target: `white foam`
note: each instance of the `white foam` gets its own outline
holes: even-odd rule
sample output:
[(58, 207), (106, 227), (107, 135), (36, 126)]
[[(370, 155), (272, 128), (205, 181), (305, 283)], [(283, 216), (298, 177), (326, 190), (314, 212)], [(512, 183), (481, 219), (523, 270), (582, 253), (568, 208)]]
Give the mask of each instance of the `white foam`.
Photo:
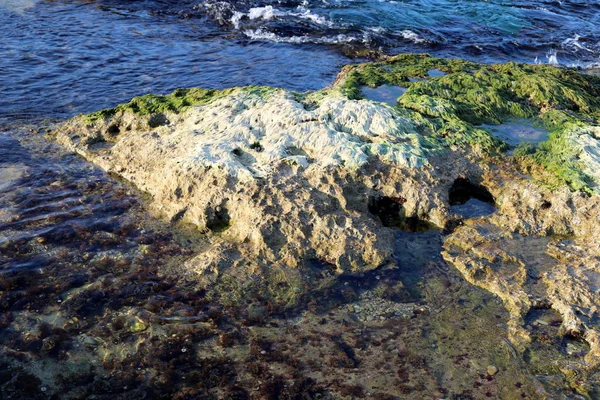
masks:
[(594, 53), (594, 51), (586, 47), (578, 41), (581, 37), (580, 35), (576, 34), (575, 33), (574, 37), (566, 39), (562, 42), (562, 45), (566, 47), (576, 48), (577, 49), (586, 51), (592, 53)]
[(239, 29), (239, 24), (241, 20), (245, 15), (244, 13), (237, 11), (236, 10), (233, 14), (233, 15), (230, 20), (236, 29)]
[(546, 55), (547, 61), (548, 59), (548, 64), (553, 65), (558, 65), (559, 63), (556, 50), (555, 50), (548, 52)]
[(24, 14), (25, 10), (32, 8), (36, 4), (38, 0), (0, 0), (0, 7), (9, 11), (19, 14)]
[(285, 14), (276, 9), (269, 5), (268, 6), (262, 7), (251, 8), (247, 15), (250, 20), (261, 19), (265, 20), (269, 20), (276, 16)]
[(404, 39), (409, 40), (416, 44), (418, 44), (426, 42), (426, 39), (425, 39), (421, 37), (416, 33), (410, 30), (404, 30), (400, 32), (401, 35)]
[(385, 28), (379, 26), (375, 27), (371, 27), (367, 29), (375, 33), (381, 34), (385, 32), (386, 30)]
[(298, 13), (292, 13), (291, 15), (306, 19), (318, 24), (325, 25), (332, 27), (334, 22), (328, 20), (324, 17), (314, 13), (309, 9), (302, 6), (297, 6)]
[(356, 37), (343, 34), (339, 34), (334, 36), (324, 37), (299, 36), (281, 37), (271, 32), (260, 29), (255, 29), (253, 30), (245, 30), (244, 34), (251, 39), (256, 40), (267, 40), (275, 42), (284, 43), (304, 44), (304, 43), (327, 44), (336, 44), (357, 42), (366, 40), (365, 38), (361, 39)]
[(236, 11), (231, 18), (231, 22), (237, 30), (240, 28), (240, 22), (243, 18), (247, 18), (250, 20), (270, 20), (277, 17), (286, 17), (286, 16), (298, 18), (310, 21), (317, 24), (333, 27), (333, 22), (324, 17), (313, 12), (309, 9), (303, 6), (298, 6), (295, 11), (284, 11), (269, 5), (262, 7), (256, 7), (249, 9), (248, 13), (244, 13)]
[(254, 30), (246, 30), (245, 29), (244, 34), (251, 39), (256, 40), (268, 40), (276, 42), (282, 42), (282, 38), (278, 36), (271, 32), (265, 31), (261, 29), (256, 29)]

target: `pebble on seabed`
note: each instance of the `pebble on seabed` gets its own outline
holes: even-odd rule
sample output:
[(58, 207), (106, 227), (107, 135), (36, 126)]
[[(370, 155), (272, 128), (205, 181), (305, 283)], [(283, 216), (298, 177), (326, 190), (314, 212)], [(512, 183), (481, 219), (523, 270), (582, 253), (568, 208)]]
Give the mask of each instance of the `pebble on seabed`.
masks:
[(491, 365), (487, 367), (487, 373), (489, 376), (493, 376), (498, 373), (498, 368), (492, 365)]

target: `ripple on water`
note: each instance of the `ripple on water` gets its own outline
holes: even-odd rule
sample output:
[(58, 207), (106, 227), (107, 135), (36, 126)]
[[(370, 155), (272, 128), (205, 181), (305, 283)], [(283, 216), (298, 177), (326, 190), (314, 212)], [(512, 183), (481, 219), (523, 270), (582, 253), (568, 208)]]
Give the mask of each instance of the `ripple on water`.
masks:
[[(267, 85), (301, 91), (319, 89), (331, 83), (341, 65), (361, 61), (344, 56), (377, 53), (429, 53), (435, 56), (464, 58), (482, 62), (546, 60), (546, 56), (552, 49), (556, 53), (552, 60), (565, 64), (587, 65), (596, 63), (600, 54), (599, 37), (596, 27), (600, 24), (600, 5), (588, 2), (583, 9), (569, 2), (549, 5), (542, 0), (494, 1), (414, 1), (404, 8), (394, 1), (367, 0), (363, 2), (328, 3), (317, 0), (282, 2), (233, 2), (209, 0), (204, 2), (147, 1), (129, 2), (111, 0), (71, 1), (28, 1), (0, 0), (0, 26), (4, 27), (2, 40), (0, 116), (68, 117), (81, 112), (90, 112), (126, 101), (134, 96), (147, 93), (168, 93), (179, 87), (220, 88), (247, 85)], [(552, 26), (556, 33), (549, 36), (546, 26)], [(429, 71), (432, 77), (440, 76), (440, 71)]]

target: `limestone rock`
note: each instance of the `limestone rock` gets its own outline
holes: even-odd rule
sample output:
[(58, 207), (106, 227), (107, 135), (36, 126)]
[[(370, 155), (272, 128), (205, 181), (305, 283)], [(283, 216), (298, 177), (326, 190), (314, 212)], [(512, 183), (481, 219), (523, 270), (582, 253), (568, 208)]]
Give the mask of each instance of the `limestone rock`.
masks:
[[(151, 195), (153, 208), (168, 218), (194, 224), (212, 235), (214, 246), (184, 264), (185, 270), (198, 272), (208, 283), (225, 274), (232, 274), (239, 279), (248, 280), (254, 275), (265, 276), (265, 269), (285, 271), (278, 280), (308, 289), (302, 273), (293, 271), (310, 259), (334, 266), (334, 274), (363, 272), (391, 262), (394, 234), (385, 221), (385, 213), (395, 213), (397, 219), (426, 217), (433, 224), (443, 226), (448, 218), (447, 192), (455, 176), (479, 167), (452, 151), (429, 158), (413, 123), (399, 112), (388, 106), (363, 100), (351, 100), (336, 94), (324, 97), (315, 109), (308, 109), (288, 92), (279, 89), (266, 94), (240, 89), (209, 104), (191, 108), (180, 114), (167, 114), (168, 125), (154, 126), (141, 122), (142, 118), (127, 112), (91, 126), (82, 118), (72, 120), (57, 133), (57, 140), (109, 171), (120, 175)], [(443, 170), (434, 168), (432, 163), (449, 165)]]

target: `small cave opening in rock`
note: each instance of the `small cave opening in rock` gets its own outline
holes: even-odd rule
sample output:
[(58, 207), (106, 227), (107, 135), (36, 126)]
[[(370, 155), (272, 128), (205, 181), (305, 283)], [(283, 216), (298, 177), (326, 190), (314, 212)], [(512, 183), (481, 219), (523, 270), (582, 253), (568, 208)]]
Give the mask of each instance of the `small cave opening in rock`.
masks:
[(231, 219), (229, 215), (228, 211), (223, 205), (215, 207), (214, 209), (208, 209), (206, 213), (207, 222), (206, 223), (206, 227), (211, 231), (217, 233), (222, 232), (226, 230), (230, 227)]
[(115, 136), (120, 133), (120, 129), (118, 125), (113, 123), (107, 129), (106, 133), (112, 136)]
[(475, 184), (468, 179), (459, 177), (454, 182), (449, 191), (449, 202), (451, 206), (451, 211), (459, 215), (464, 218), (472, 218), (490, 215), (496, 211), (495, 200), (491, 193), (484, 186)]
[(378, 217), (383, 226), (398, 229), (409, 232), (421, 232), (436, 229), (436, 226), (427, 221), (415, 216), (410, 217), (406, 217), (403, 205), (406, 199), (383, 196), (373, 196), (369, 198), (368, 209), (370, 213)]
[(449, 202), (451, 206), (464, 204), (471, 199), (476, 199), (485, 203), (495, 206), (495, 200), (491, 193), (483, 186), (471, 183), (469, 179), (459, 177), (454, 182), (449, 191)]
[(150, 128), (156, 128), (160, 126), (167, 125), (169, 124), (169, 121), (165, 115), (161, 113), (157, 113), (151, 115), (148, 120), (148, 124)]

